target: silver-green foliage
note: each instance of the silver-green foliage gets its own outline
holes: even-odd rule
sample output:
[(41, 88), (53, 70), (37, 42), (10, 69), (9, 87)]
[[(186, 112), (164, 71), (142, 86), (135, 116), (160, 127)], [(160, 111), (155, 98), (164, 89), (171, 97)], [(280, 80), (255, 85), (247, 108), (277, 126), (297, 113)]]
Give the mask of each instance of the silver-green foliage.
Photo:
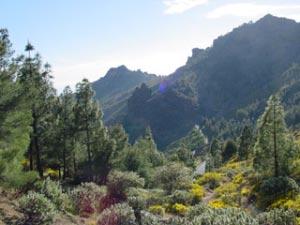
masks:
[(98, 225), (116, 224), (121, 225), (135, 225), (135, 218), (133, 209), (127, 204), (125, 203), (121, 204), (116, 204), (104, 210), (100, 215), (98, 219)]
[(43, 194), (38, 193), (34, 192), (29, 192), (28, 194), (22, 197), (19, 201), (19, 205), (21, 212), (23, 212), (25, 216), (25, 219), (24, 224), (38, 225), (45, 224), (51, 224), (53, 220), (53, 218), (56, 212), (54, 204)]
[(275, 209), (268, 212), (266, 212), (259, 215), (258, 216), (257, 218), (259, 222), (259, 225), (297, 225), (296, 217), (294, 213), (292, 211), (280, 209)]

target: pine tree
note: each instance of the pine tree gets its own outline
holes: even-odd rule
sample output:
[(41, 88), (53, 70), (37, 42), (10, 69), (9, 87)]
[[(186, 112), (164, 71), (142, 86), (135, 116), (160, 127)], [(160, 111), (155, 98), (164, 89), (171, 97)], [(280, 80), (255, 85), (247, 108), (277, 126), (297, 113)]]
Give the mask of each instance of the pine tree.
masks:
[(270, 97), (267, 103), (267, 106), (263, 114), (258, 121), (258, 135), (257, 140), (255, 144), (255, 149), (254, 168), (259, 172), (267, 176), (274, 176), (276, 177), (281, 176), (288, 175), (289, 171), (289, 166), (292, 159), (296, 156), (297, 152), (292, 138), (287, 129), (284, 119), (284, 110), (281, 104), (279, 97), (276, 95)]
[(43, 68), (42, 63), (40, 56), (37, 54), (33, 57), (31, 57), (31, 51), (35, 49), (29, 42), (24, 49), (28, 52), (28, 57), (24, 58), (23, 64), (19, 72), (18, 77), (18, 81), (22, 84), (23, 93), (27, 98), (32, 118), (32, 125), (31, 140), (28, 152), (29, 154), (30, 165), (30, 169), (33, 170), (34, 166), (34, 154), (35, 156), (35, 160), (36, 168), (41, 178), (43, 176), (42, 155), (42, 146), (44, 146), (43, 142), (47, 143), (47, 139), (46, 134), (48, 124), (52, 122), (48, 120), (51, 116), (52, 110), (51, 106), (55, 98), (55, 90), (52, 86), (51, 80), (52, 76), (50, 74), (51, 72), (49, 64), (45, 64)]
[(222, 148), (220, 143), (218, 139), (213, 139), (210, 146), (209, 152), (211, 156), (212, 160), (211, 164), (213, 165), (213, 168), (219, 168), (222, 164)]
[(252, 130), (250, 126), (245, 126), (242, 132), (240, 139), (240, 144), (238, 150), (238, 155), (240, 160), (244, 160), (248, 159), (249, 155), (250, 155), (253, 141), (253, 137)]
[(109, 134), (109, 138), (115, 141), (115, 150), (112, 157), (114, 166), (118, 168), (121, 167), (121, 163), (120, 161), (125, 150), (129, 147), (128, 136), (124, 129), (122, 125), (118, 124), (113, 126), (108, 130)]
[(65, 179), (70, 173), (72, 165), (74, 154), (73, 152), (75, 147), (75, 139), (74, 137), (76, 132), (75, 125), (75, 116), (74, 112), (75, 102), (75, 97), (72, 91), (68, 85), (59, 97), (58, 108), (58, 128), (56, 132), (56, 139), (59, 145), (57, 148), (60, 149), (60, 160), (62, 164), (63, 172), (63, 179)]
[(11, 45), (8, 34), (8, 31), (4, 29), (0, 29), (0, 178), (1, 182), (12, 185), (17, 186), (21, 185), (26, 182), (26, 175), (22, 170), (22, 166), (21, 162), (24, 158), (24, 154), (29, 143), (30, 125), (31, 119), (29, 111), (23, 95), (22, 94), (19, 83), (15, 81), (17, 70), (17, 64), (12, 59), (12, 54)]
[(163, 156), (158, 150), (155, 142), (152, 135), (151, 128), (149, 127), (147, 127), (145, 131), (145, 133), (143, 137), (137, 140), (136, 144), (135, 142), (135, 147), (141, 151), (141, 154), (143, 154), (148, 163), (155, 167), (155, 166), (159, 166), (163, 164), (163, 160), (164, 160)]
[(232, 140), (227, 140), (224, 145), (223, 152), (222, 151), (222, 156), (223, 162), (226, 162), (227, 161), (235, 155), (236, 155), (237, 151), (237, 147), (236, 143)]
[[(106, 139), (107, 133), (104, 127), (102, 120), (102, 113), (98, 104), (94, 98), (94, 92), (91, 87), (91, 85), (87, 79), (82, 79), (84, 80), (76, 85), (76, 95), (75, 114), (75, 118), (77, 133), (81, 142), (85, 145), (87, 156), (87, 164), (89, 169), (88, 174), (91, 174), (93, 170), (93, 157), (99, 160), (98, 155), (99, 149), (103, 148), (107, 148), (111, 143), (107, 143), (105, 139)], [(101, 145), (105, 145), (104, 147)]]

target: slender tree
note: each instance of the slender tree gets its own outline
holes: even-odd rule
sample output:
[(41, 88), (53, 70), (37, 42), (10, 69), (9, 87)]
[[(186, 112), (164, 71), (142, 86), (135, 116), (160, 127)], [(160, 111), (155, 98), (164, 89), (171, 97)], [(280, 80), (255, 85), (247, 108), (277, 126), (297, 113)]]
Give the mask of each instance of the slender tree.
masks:
[(31, 56), (31, 52), (34, 48), (29, 42), (24, 49), (28, 52), (28, 57), (24, 58), (23, 64), (19, 72), (18, 76), (18, 80), (21, 84), (23, 89), (23, 93), (27, 98), (31, 112), (32, 120), (32, 125), (31, 142), (28, 150), (30, 162), (30, 169), (33, 170), (34, 154), (35, 156), (35, 160), (36, 168), (42, 178), (43, 175), (42, 158), (42, 151), (43, 141), (47, 141), (45, 135), (46, 130), (47, 132), (47, 124), (49, 124), (49, 116), (51, 117), (52, 110), (51, 107), (52, 103), (55, 98), (55, 90), (52, 86), (51, 79), (52, 78), (50, 69), (49, 64), (45, 64), (43, 68), (42, 63), (40, 56), (37, 54), (33, 57)]
[(75, 119), (77, 132), (79, 133), (79, 137), (82, 143), (85, 145), (87, 154), (87, 162), (89, 170), (88, 174), (91, 174), (93, 170), (93, 160), (96, 156), (92, 154), (96, 154), (99, 150), (104, 142), (102, 142), (107, 134), (102, 121), (102, 113), (100, 109), (99, 104), (95, 101), (94, 97), (94, 93), (88, 80), (86, 79), (82, 79), (84, 80), (76, 85), (76, 102), (74, 110), (75, 112)]
[(72, 91), (68, 85), (59, 97), (58, 112), (58, 124), (57, 137), (56, 139), (60, 144), (59, 148), (61, 153), (61, 159), (63, 170), (63, 179), (65, 179), (68, 174), (70, 170), (72, 159), (74, 156), (73, 152), (74, 150), (74, 138), (76, 130), (75, 123), (75, 116), (74, 112), (75, 102), (75, 97)]
[(253, 137), (252, 130), (250, 126), (245, 126), (242, 132), (240, 139), (240, 144), (238, 150), (238, 155), (240, 160), (243, 160), (248, 159), (249, 156), (251, 152), (251, 148), (253, 147), (252, 142), (253, 144)]
[(27, 106), (26, 100), (22, 94), (20, 84), (15, 80), (18, 67), (16, 63), (12, 58), (11, 44), (9, 38), (7, 29), (0, 29), (0, 181), (15, 186), (22, 185), (25, 181), (21, 162), (24, 158), (24, 154), (29, 143), (30, 125), (31, 119), (30, 112)]
[(265, 175), (270, 176), (274, 176), (276, 177), (281, 176), (288, 175), (289, 171), (289, 165), (291, 161), (298, 153), (295, 147), (294, 141), (288, 131), (284, 119), (284, 110), (277, 95), (275, 95), (270, 97), (267, 103), (267, 106), (263, 114), (258, 121), (258, 135), (257, 140), (255, 145), (255, 149), (254, 168), (259, 172)]

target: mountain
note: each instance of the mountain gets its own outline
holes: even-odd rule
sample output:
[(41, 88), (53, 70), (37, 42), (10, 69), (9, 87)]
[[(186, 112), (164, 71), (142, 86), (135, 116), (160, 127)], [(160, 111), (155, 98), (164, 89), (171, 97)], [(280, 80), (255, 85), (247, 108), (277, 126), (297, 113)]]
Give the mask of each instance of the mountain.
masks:
[(108, 71), (106, 75), (98, 80), (92, 83), (92, 86), (96, 93), (96, 98), (101, 102), (104, 112), (104, 120), (109, 120), (113, 117), (114, 113), (120, 113), (126, 105), (127, 101), (135, 87), (136, 87), (143, 83), (151, 84), (158, 81), (159, 77), (153, 74), (149, 74), (141, 71), (142, 70), (133, 71), (129, 70), (126, 66), (123, 65), (116, 68), (112, 68)]
[[(117, 116), (117, 121), (122, 122), (125, 128), (129, 132), (132, 142), (141, 135), (146, 126), (150, 126), (159, 148), (164, 149), (167, 145), (184, 136), (198, 123), (201, 127), (209, 120), (218, 119), (243, 121), (247, 120), (254, 121), (262, 111), (269, 96), (287, 87), (287, 79), (285, 74), (293, 67), (294, 63), (300, 63), (300, 24), (292, 20), (267, 15), (254, 23), (250, 22), (242, 25), (229, 33), (214, 40), (213, 45), (206, 49), (193, 49), (192, 56), (188, 58), (187, 63), (156, 85), (144, 85), (136, 89), (128, 100), (127, 109)], [(295, 93), (291, 95), (295, 99), (298, 92), (300, 76), (293, 68), (295, 74), (293, 85), (288, 87)], [(285, 97), (285, 104), (289, 102), (291, 97)], [(296, 122), (291, 119), (290, 124)]]

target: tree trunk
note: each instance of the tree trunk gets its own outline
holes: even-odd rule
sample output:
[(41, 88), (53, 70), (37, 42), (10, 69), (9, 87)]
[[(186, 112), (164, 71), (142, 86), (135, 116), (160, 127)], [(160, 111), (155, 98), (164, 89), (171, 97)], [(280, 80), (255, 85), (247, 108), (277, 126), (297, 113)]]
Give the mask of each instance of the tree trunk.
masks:
[(59, 164), (58, 168), (59, 172), (59, 180), (61, 180), (61, 166)]
[(33, 169), (33, 142), (31, 137), (31, 139), (29, 149), (28, 148), (29, 154), (29, 162), (30, 164), (29, 165), (30, 171), (33, 171), (34, 167)]
[(76, 158), (74, 150), (73, 153), (73, 161), (74, 173), (74, 177), (76, 177), (77, 170), (76, 167)]
[(63, 155), (63, 180), (65, 180), (66, 176), (66, 142), (64, 138), (64, 142)]
[(87, 143), (87, 147), (88, 159), (88, 163), (89, 173), (88, 178), (91, 182), (92, 178), (92, 161), (91, 156), (90, 141), (90, 133), (87, 121), (86, 123), (86, 129)]
[(42, 178), (43, 176), (43, 171), (41, 165), (40, 152), (41, 152), (40, 150), (39, 143), (37, 135), (37, 121), (36, 116), (34, 111), (33, 114), (33, 140), (36, 153), (36, 167), (40, 177)]
[(274, 163), (275, 169), (274, 173), (275, 177), (278, 177), (279, 175), (279, 167), (278, 160), (277, 143), (277, 139), (276, 122), (276, 113), (275, 109), (276, 105), (274, 105), (273, 108), (273, 133), (274, 149)]

